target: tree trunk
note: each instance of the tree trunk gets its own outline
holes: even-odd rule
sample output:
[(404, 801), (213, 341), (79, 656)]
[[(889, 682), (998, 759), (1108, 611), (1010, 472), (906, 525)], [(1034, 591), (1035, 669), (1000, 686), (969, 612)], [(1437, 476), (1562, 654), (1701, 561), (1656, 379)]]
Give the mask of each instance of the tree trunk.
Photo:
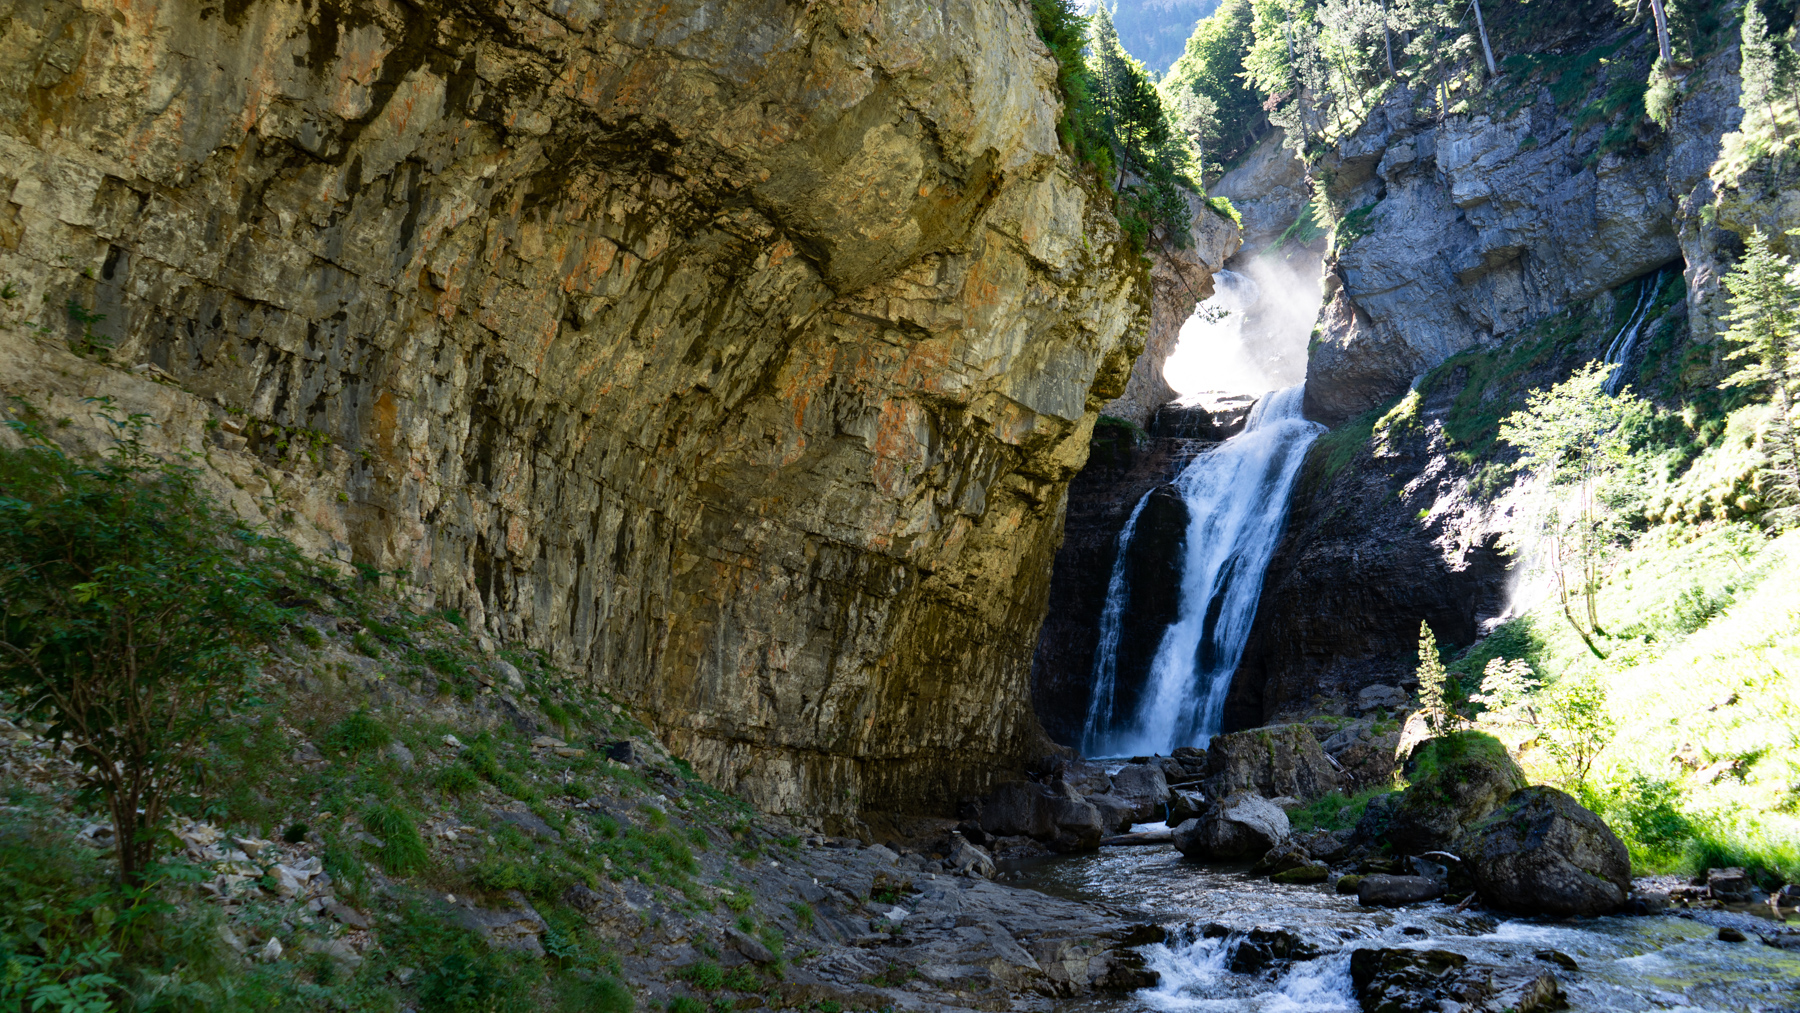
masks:
[(1487, 68), (1490, 78), (1497, 77), (1497, 69), (1487, 33), (1479, 0), (1470, 0), (1474, 12)]
[(1653, 14), (1656, 24), (1659, 54), (1665, 65), (1672, 62), (1672, 49), (1664, 4), (1665, 0), (1650, 0)]
[(1385, 53), (1388, 72), (1391, 78), (1397, 74), (1392, 51), (1392, 35), (1389, 24), (1387, 5), (1387, 0), (1381, 0), (1382, 20)]

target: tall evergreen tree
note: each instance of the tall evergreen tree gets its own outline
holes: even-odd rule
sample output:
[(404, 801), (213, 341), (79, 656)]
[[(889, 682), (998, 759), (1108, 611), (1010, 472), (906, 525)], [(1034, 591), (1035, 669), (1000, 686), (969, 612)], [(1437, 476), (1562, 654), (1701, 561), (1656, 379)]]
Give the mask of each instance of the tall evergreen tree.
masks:
[(1732, 297), (1725, 339), (1737, 346), (1726, 358), (1744, 364), (1721, 384), (1725, 388), (1768, 387), (1772, 403), (1770, 425), (1762, 438), (1773, 465), (1775, 519), (1792, 522), (1800, 512), (1800, 434), (1795, 433), (1794, 414), (1800, 399), (1800, 284), (1796, 284), (1793, 261), (1775, 252), (1768, 237), (1757, 229), (1748, 240), (1746, 255), (1724, 281)]
[(1434, 633), (1427, 622), (1422, 621), (1418, 649), (1419, 664), (1416, 675), (1420, 688), (1420, 708), (1434, 735), (1440, 735), (1448, 730), (1450, 722), (1445, 694), (1447, 674), (1438, 652)]
[(1745, 134), (1753, 133), (1752, 122), (1766, 126), (1775, 136), (1781, 133), (1774, 103), (1777, 72), (1776, 44), (1767, 31), (1767, 24), (1759, 3), (1752, 0), (1745, 4), (1740, 31), (1740, 76), (1741, 80), (1740, 105), (1746, 114)]

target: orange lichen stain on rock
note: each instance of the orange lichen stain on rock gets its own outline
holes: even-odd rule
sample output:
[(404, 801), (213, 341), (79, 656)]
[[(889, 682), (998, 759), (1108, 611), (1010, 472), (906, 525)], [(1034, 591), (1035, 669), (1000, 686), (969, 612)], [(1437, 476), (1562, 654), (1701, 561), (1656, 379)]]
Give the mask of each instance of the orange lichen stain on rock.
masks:
[(614, 263), (618, 248), (608, 239), (596, 235), (587, 237), (578, 257), (574, 257), (565, 272), (561, 287), (565, 293), (592, 293), (597, 289), (603, 277)]
[(371, 407), (371, 441), (375, 446), (377, 455), (392, 466), (397, 457), (396, 446), (398, 437), (397, 402), (391, 390), (383, 388)]
[(894, 378), (899, 384), (929, 391), (938, 392), (946, 388), (954, 358), (953, 340), (944, 336), (920, 342), (909, 349)]
[(910, 471), (923, 465), (916, 433), (924, 418), (923, 409), (914, 401), (889, 398), (883, 400), (875, 434), (873, 478), (878, 489), (892, 497), (904, 496), (910, 489)]
[(998, 308), (1003, 302), (1001, 286), (988, 278), (988, 260), (980, 259), (972, 264), (967, 274), (962, 293), (964, 304), (972, 308)]
[(812, 399), (821, 392), (834, 374), (838, 356), (838, 347), (832, 344), (814, 354), (795, 355), (788, 360), (797, 367), (780, 381), (780, 394), (782, 399), (793, 405), (794, 430), (805, 430), (805, 413)]

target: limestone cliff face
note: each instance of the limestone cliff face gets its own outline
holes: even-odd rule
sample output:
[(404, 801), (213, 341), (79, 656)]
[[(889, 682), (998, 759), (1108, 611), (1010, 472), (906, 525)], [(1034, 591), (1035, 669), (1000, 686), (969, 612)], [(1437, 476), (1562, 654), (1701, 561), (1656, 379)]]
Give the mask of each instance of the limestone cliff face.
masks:
[[(1633, 317), (1640, 294), (1682, 271), (1686, 298), (1643, 320), (1644, 335), (1623, 363), (1626, 381), (1653, 398), (1672, 374), (1720, 361), (1721, 279), (1742, 249), (1740, 236), (1758, 223), (1769, 233), (1800, 222), (1791, 182), (1759, 171), (1721, 191), (1708, 176), (1724, 134), (1739, 124), (1736, 52), (1726, 49), (1694, 69), (1671, 127), (1618, 152), (1600, 152), (1602, 125), (1578, 126), (1544, 92), (1508, 117), (1451, 118), (1439, 124), (1411, 123), (1403, 109), (1385, 105), (1336, 154), (1334, 184), (1350, 209), (1375, 202), (1354, 237), (1338, 236), (1327, 264), (1330, 295), (1308, 372), (1308, 412), (1334, 424), (1398, 398), (1417, 377), (1464, 349), (1538, 348), (1504, 390), (1460, 367), (1435, 373), (1405, 421), (1371, 439), (1346, 425), (1337, 436), (1363, 442), (1353, 453), (1329, 436), (1316, 444), (1297, 488), (1287, 533), (1268, 570), (1253, 632), (1228, 705), (1228, 728), (1321, 711), (1345, 711), (1369, 687), (1411, 685), (1419, 621), (1430, 621), (1442, 644), (1467, 645), (1507, 608), (1507, 558), (1499, 551), (1500, 535), (1511, 523), (1493, 478), (1446, 434), (1446, 420), (1560, 381), (1585, 362), (1600, 358)], [(1640, 36), (1620, 49), (1620, 59), (1648, 62)]]
[[(1149, 307), (1144, 274), (1055, 141), (1054, 66), (1035, 37), (1029, 9), (1006, 0), (785, 4), (284, 0), (45, 0), (6, 4), (0, 37), (0, 275), (15, 291), (0, 338), (0, 388), (85, 421), (73, 398), (97, 394), (157, 415), (167, 443), (205, 452), (240, 504), (324, 552), (394, 573), (489, 631), (535, 643), (622, 695), (704, 774), (772, 809), (850, 816), (861, 806), (943, 803), (1039, 748), (1027, 677), (1069, 479), (1084, 462), (1096, 407), (1122, 391)], [(111, 342), (109, 362), (70, 351)]]
[[(1678, 202), (1704, 181), (1735, 92), (1723, 100), (1703, 89), (1684, 103), (1683, 119), (1669, 131), (1616, 150), (1602, 150), (1607, 121), (1579, 123), (1574, 102), (1559, 106), (1547, 87), (1518, 107), (1430, 122), (1416, 117), (1410, 94), (1396, 92), (1325, 160), (1334, 198), (1348, 211), (1366, 209), (1352, 228), (1341, 229), (1325, 278), (1328, 300), (1308, 369), (1307, 415), (1333, 425), (1398, 395), (1417, 376), (1466, 348), (1505, 339), (1528, 324), (1684, 257), (1677, 227)], [(1623, 42), (1613, 59), (1640, 75), (1653, 55), (1654, 41), (1640, 32)]]

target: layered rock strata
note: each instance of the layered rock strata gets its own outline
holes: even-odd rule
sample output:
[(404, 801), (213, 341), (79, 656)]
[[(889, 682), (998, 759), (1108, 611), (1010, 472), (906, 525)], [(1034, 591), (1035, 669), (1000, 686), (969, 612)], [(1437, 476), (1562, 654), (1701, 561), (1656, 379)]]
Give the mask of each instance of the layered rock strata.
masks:
[(1097, 407), (1123, 391), (1149, 310), (1143, 270), (1056, 141), (1055, 69), (1024, 6), (1001, 2), (774, 5), (392, 2), (51, 2), (16, 8), (0, 28), (0, 232), (7, 329), (0, 333), (0, 387), (87, 426), (83, 395), (154, 415), (164, 444), (207, 454), (233, 501), (322, 552), (400, 578), (481, 628), (535, 644), (627, 700), (706, 776), (770, 809), (848, 816), (864, 805), (933, 805), (977, 790), (1038, 747), (1027, 677), (1068, 480), (1083, 464)]

